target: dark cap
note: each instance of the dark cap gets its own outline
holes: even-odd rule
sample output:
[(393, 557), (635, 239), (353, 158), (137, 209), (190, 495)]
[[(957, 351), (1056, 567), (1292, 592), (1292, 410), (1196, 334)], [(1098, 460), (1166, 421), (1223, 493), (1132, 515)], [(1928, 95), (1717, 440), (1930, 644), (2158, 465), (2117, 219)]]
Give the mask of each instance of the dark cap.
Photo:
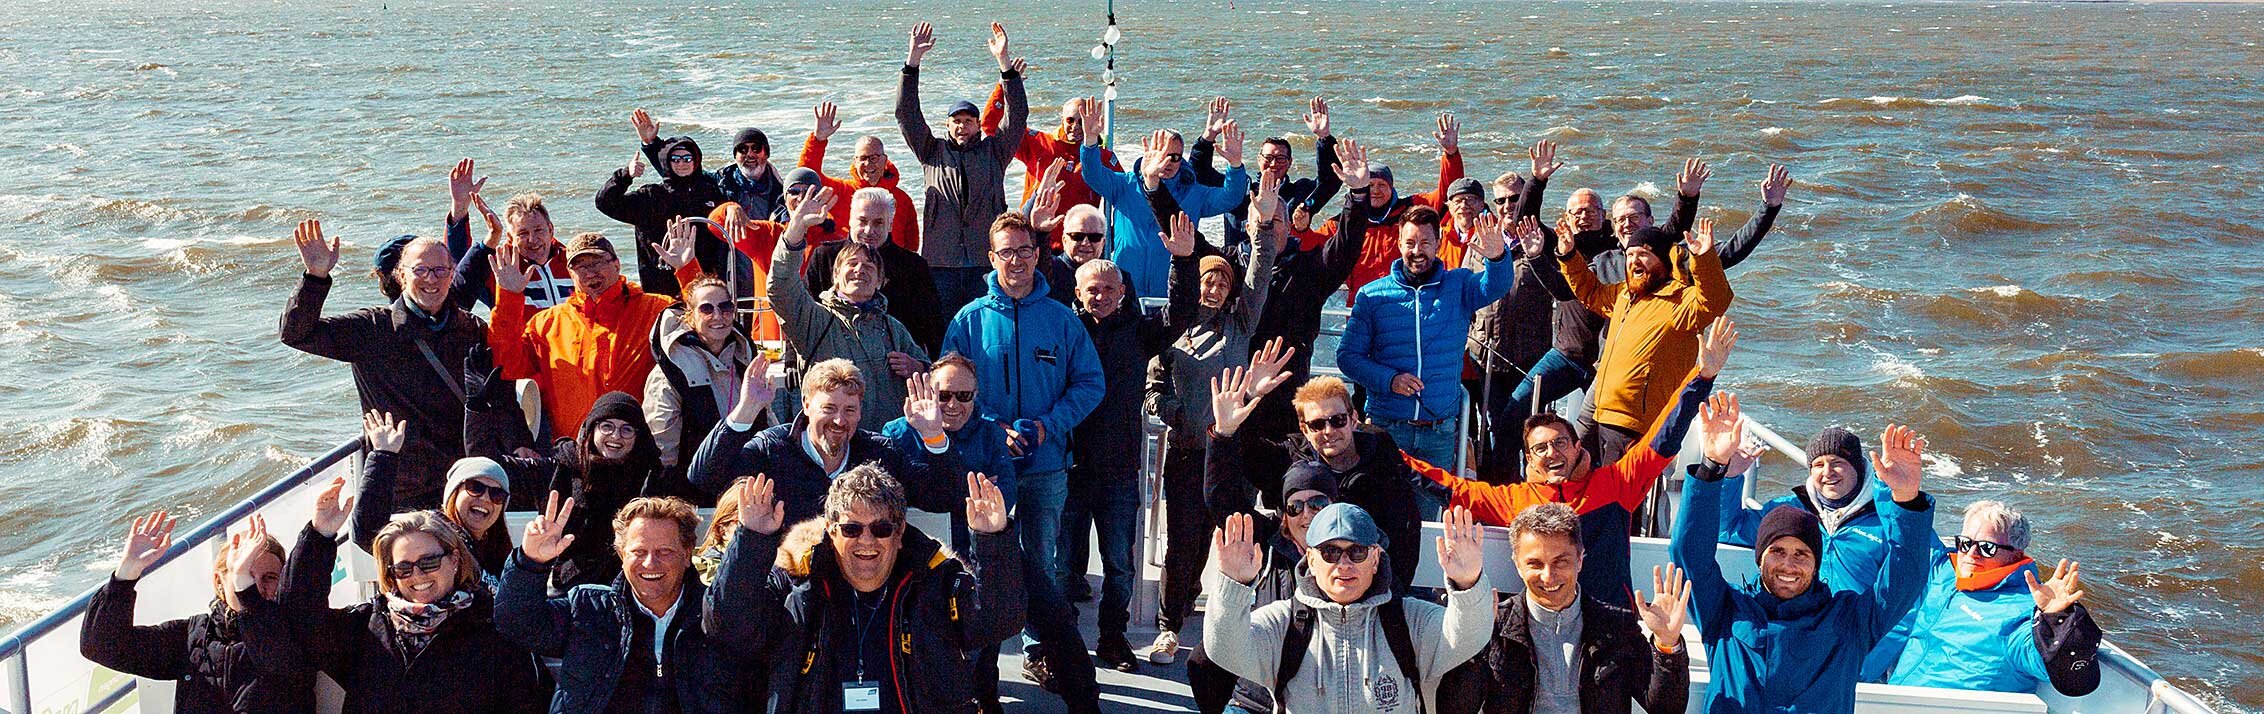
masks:
[(979, 117), (980, 113), (976, 105), (969, 101), (963, 100), (959, 100), (954, 103), (947, 114), (949, 116), (965, 113)]
[(1308, 490), (1320, 492), (1333, 502), (1339, 498), (1338, 480), (1334, 472), (1323, 466), (1294, 466), (1285, 474), (1281, 495), (1284, 502), (1295, 493)]
[(1662, 229), (1652, 227), (1639, 230), (1630, 238), (1627, 248), (1643, 247), (1648, 249), (1662, 261), (1670, 260), (1674, 245), (1678, 242), (1674, 235)]
[(1477, 197), (1483, 201), (1486, 197), (1483, 185), (1475, 179), (1466, 177), (1451, 182), (1444, 198), (1449, 201), (1460, 195), (1469, 195)]
[(766, 150), (770, 149), (770, 144), (765, 133), (759, 129), (753, 128), (740, 129), (736, 134), (732, 146), (735, 153), (739, 148), (750, 144), (754, 144), (761, 149)]
[(1388, 184), (1395, 184), (1391, 169), (1386, 165), (1380, 162), (1371, 161), (1369, 164), (1369, 174), (1372, 179)]
[(1759, 524), (1754, 542), (1754, 553), (1757, 564), (1770, 544), (1783, 537), (1796, 537), (1809, 547), (1820, 563), (1822, 556), (1822, 537), (1820, 523), (1816, 515), (1796, 506), (1784, 505), (1770, 510)]
[(821, 175), (816, 171), (806, 167), (797, 167), (784, 174), (784, 185), (789, 189), (801, 186), (808, 186), (813, 187), (821, 185)]
[(418, 237), (412, 234), (402, 234), (388, 240), (379, 246), (373, 258), (374, 266), (379, 272), (391, 273), (398, 264), (402, 254), (409, 243)]
[(608, 258), (619, 258), (613, 246), (607, 238), (595, 233), (586, 233), (575, 236), (566, 246), (566, 258), (569, 263), (580, 257), (587, 255), (601, 255)]

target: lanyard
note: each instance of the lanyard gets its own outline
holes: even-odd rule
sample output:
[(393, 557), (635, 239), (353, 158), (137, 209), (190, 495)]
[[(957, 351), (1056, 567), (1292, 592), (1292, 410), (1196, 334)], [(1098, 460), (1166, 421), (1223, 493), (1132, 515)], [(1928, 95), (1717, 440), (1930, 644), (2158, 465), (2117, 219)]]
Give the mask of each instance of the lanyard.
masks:
[[(857, 655), (856, 681), (865, 681), (865, 644), (868, 640), (870, 626), (878, 619), (879, 611), (886, 601), (886, 589), (875, 592), (875, 602), (869, 607), (860, 602), (863, 593), (853, 593), (852, 597), (853, 607), (851, 611), (852, 626), (857, 629), (858, 633), (855, 646)], [(857, 622), (859, 610), (866, 614), (862, 623)]]

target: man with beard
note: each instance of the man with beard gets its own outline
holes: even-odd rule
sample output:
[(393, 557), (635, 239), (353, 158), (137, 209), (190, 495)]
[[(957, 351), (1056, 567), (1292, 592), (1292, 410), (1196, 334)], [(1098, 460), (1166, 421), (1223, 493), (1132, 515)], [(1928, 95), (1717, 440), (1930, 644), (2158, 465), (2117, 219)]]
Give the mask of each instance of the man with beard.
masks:
[(297, 226), (293, 237), (304, 267), (297, 288), (279, 322), (278, 333), (283, 344), (306, 353), (351, 364), (362, 410), (394, 414), (412, 423), (399, 457), (399, 479), (395, 485), (395, 504), (412, 510), (439, 506), (444, 473), (465, 451), (463, 436), (465, 387), (459, 368), (489, 330), (479, 318), (448, 302), (454, 271), (442, 241), (404, 236), (385, 243), (376, 253), (376, 271), (394, 287), (387, 294), (391, 304), (329, 317), (321, 316), (340, 254), (338, 238), (324, 238), (319, 220), (308, 219)]
[(763, 473), (774, 479), (790, 523), (818, 515), (829, 482), (861, 464), (876, 463), (914, 484), (915, 507), (938, 513), (949, 512), (951, 487), (963, 472), (944, 431), (937, 404), (932, 400), (906, 400), (906, 422), (919, 437), (922, 448), (904, 451), (876, 433), (859, 429), (866, 381), (854, 364), (844, 359), (832, 359), (817, 363), (805, 372), (802, 384), (803, 411), (793, 421), (756, 432), (752, 425), (761, 410), (761, 375), (748, 374), (741, 381), (742, 396), (720, 426), (711, 432), (693, 458), (689, 476), (694, 487), (717, 495), (739, 479)]
[(1715, 249), (1712, 220), (1700, 219), (1691, 234), (1692, 272), (1688, 282), (1677, 279), (1670, 268), (1677, 237), (1654, 227), (1635, 231), (1627, 246), (1627, 278), (1622, 282), (1605, 286), (1567, 240), (1557, 245), (1558, 266), (1580, 304), (1612, 321), (1612, 338), (1603, 345), (1591, 401), (1595, 406), (1597, 457), (1604, 461), (1616, 461), (1641, 434), (1648, 430), (1679, 389), (1674, 382), (1660, 378), (1686, 373), (1695, 362), (1700, 332), (1727, 310), (1735, 297)]
[[(916, 256), (921, 244), (917, 211), (909, 194), (899, 187), (901, 175), (897, 167), (888, 157), (879, 137), (871, 135), (860, 136), (855, 140), (849, 179), (823, 174), (824, 159), (829, 140), (843, 126), (837, 117), (838, 109), (832, 102), (822, 102), (815, 110), (815, 127), (804, 143), (798, 167), (817, 172), (820, 183), (839, 197), (862, 193), (869, 188), (886, 194), (891, 210), (885, 214), (879, 232), (881, 238)], [(853, 224), (853, 203), (835, 205), (831, 218), (835, 223), (845, 226)]]
[(935, 272), (941, 313), (952, 314), (983, 295), (984, 259), (991, 222), (1006, 211), (1004, 180), (1006, 166), (1024, 137), (1027, 109), (1021, 74), (1023, 61), (1010, 57), (1008, 37), (1002, 25), (993, 22), (989, 48), (1006, 89), (1007, 119), (997, 136), (982, 136), (978, 109), (969, 101), (959, 101), (948, 111), (948, 134), (938, 138), (924, 118), (919, 100), (920, 62), (935, 45), (932, 26), (923, 20), (911, 32), (909, 52), (902, 71), (895, 114), (908, 148), (921, 161), (926, 185), (921, 253)]
[[(662, 140), (641, 155), (635, 156), (626, 168), (616, 170), (595, 196), (596, 209), (610, 218), (633, 226), (639, 273), (638, 281), (645, 292), (657, 295), (672, 295), (681, 291), (679, 277), (671, 274), (678, 263), (664, 263), (661, 247), (669, 226), (677, 218), (704, 217), (727, 200), (713, 175), (702, 169), (702, 154), (696, 142), (686, 135)], [(703, 265), (728, 266), (728, 246), (720, 240), (702, 237), (694, 251)], [(644, 155), (650, 155), (661, 171), (662, 181), (631, 189), (631, 183), (645, 172)]]
[[(564, 303), (529, 314), (521, 291), (535, 276), (534, 268), (523, 268), (515, 246), (500, 248), (491, 263), (499, 293), (487, 339), (502, 378), (535, 380), (552, 436), (573, 434), (598, 395), (616, 391), (641, 394), (655, 360), (646, 343), (660, 313), (675, 304), (678, 278), (670, 278), (667, 293), (649, 293), (623, 279), (619, 259), (610, 241), (597, 233), (583, 233), (568, 243), (565, 253), (576, 284), (576, 293)], [(686, 283), (699, 274), (689, 230), (676, 230), (662, 256)]]

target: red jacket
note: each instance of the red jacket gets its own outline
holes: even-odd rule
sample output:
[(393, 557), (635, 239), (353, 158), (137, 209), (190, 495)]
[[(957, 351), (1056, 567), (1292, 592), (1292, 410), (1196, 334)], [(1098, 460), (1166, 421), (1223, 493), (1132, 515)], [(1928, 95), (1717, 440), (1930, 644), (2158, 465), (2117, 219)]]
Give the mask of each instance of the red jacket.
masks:
[[(1441, 157), (1438, 187), (1430, 192), (1403, 197), (1390, 206), (1386, 215), (1372, 220), (1363, 243), (1363, 251), (1347, 282), (1346, 306), (1350, 306), (1360, 287), (1366, 283), (1390, 274), (1391, 264), (1399, 258), (1398, 240), (1400, 220), (1408, 208), (1420, 205), (1443, 211), (1443, 199), (1449, 184), (1464, 176), (1463, 160), (1458, 152)], [(1459, 267), (1462, 248), (1458, 242), (1451, 247), (1455, 260), (1445, 263), (1450, 247), (1443, 242), (1439, 258), (1446, 267)], [(1319, 228), (1320, 233), (1333, 236), (1337, 228), (1333, 218)]]
[[(861, 169), (852, 164), (850, 180), (845, 181), (824, 173), (822, 167), (828, 143), (811, 135), (806, 136), (798, 166), (818, 172), (823, 185), (833, 191), (835, 199), (831, 217), (837, 228), (836, 232), (813, 234), (809, 241), (813, 245), (847, 236), (852, 193), (861, 188), (878, 187), (887, 190), (894, 197), (895, 214), (890, 232), (890, 241), (916, 253), (921, 245), (917, 209), (908, 193), (899, 187), (900, 173), (893, 161), (887, 162), (880, 177), (863, 176)], [(760, 254), (748, 253), (759, 261), (767, 261), (770, 252), (766, 247)]]

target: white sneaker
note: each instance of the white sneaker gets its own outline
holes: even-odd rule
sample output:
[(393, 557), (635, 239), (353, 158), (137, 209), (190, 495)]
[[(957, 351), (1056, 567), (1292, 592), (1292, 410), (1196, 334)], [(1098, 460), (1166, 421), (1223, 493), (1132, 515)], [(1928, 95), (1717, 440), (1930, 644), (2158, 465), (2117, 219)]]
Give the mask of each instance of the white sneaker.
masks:
[(1163, 665), (1169, 665), (1177, 661), (1180, 647), (1180, 641), (1176, 632), (1164, 631), (1159, 633), (1153, 643), (1147, 650), (1145, 654), (1146, 659), (1154, 664)]

